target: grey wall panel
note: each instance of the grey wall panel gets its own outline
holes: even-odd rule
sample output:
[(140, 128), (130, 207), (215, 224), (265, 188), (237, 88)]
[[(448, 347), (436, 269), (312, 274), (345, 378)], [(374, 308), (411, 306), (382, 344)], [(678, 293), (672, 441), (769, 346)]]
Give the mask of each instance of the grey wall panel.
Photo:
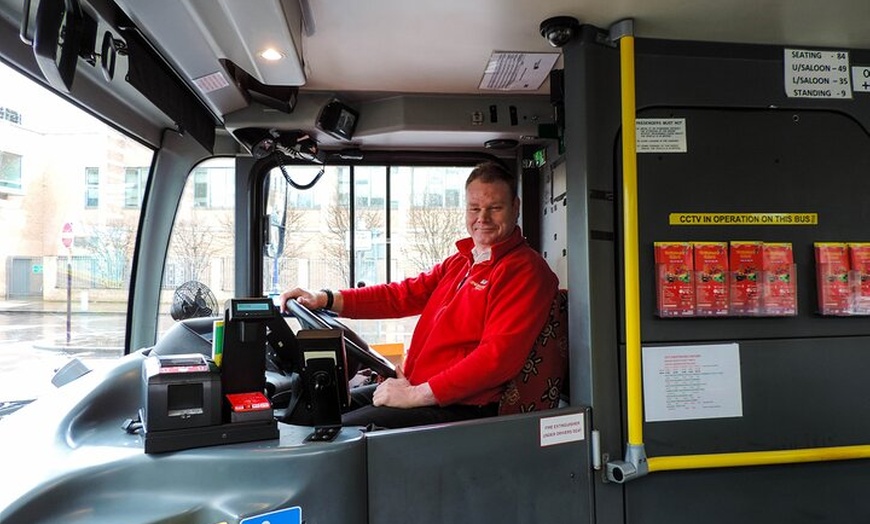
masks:
[[(626, 307), (640, 307), (643, 345), (736, 342), (740, 344), (743, 411), (741, 418), (662, 422), (644, 424), (645, 449), (649, 457), (728, 451), (753, 451), (870, 443), (869, 416), (856, 400), (866, 396), (864, 372), (870, 365), (870, 318), (831, 318), (817, 315), (812, 242), (870, 240), (870, 176), (870, 143), (870, 98), (859, 92), (850, 100), (792, 99), (785, 97), (783, 47), (637, 40), (636, 49), (638, 117), (687, 118), (688, 152), (683, 154), (640, 154), (638, 160), (641, 303), (626, 305), (623, 297), (619, 77), (619, 52), (600, 34), (586, 28), (580, 39), (564, 48), (567, 128), (565, 157), (569, 167), (569, 198), (573, 201), (610, 184), (614, 194), (614, 226), (612, 243), (600, 234), (605, 202), (569, 207), (572, 297), (592, 332), (589, 368), (592, 405), (605, 454), (622, 459), (626, 440), (625, 355), (623, 319)], [(652, 473), (621, 486), (595, 483), (596, 523), (785, 522), (867, 521), (870, 505), (855, 486), (867, 484), (867, 461)], [(655, 317), (654, 240), (753, 240), (793, 242), (798, 271), (799, 315), (789, 318), (663, 319)], [(675, 227), (668, 224), (669, 212), (818, 212), (819, 224), (814, 227)], [(851, 64), (870, 63), (868, 50), (850, 50)], [(575, 291), (574, 281), (597, 283)], [(572, 351), (583, 346), (572, 333)]]
[[(619, 274), (617, 253), (618, 227), (615, 191), (614, 149), (619, 134), (619, 77), (618, 50), (600, 43), (606, 35), (592, 26), (584, 26), (580, 38), (563, 47), (565, 70), (565, 160), (567, 168), (569, 279), (570, 351), (570, 373), (572, 404), (591, 405), (594, 413), (594, 428), (600, 431), (602, 452), (614, 458), (622, 458), (625, 439), (621, 403), (621, 391), (624, 386), (619, 374), (622, 367), (617, 339), (621, 324), (616, 293)], [(594, 477), (595, 522), (601, 524), (624, 523), (622, 486), (601, 483), (599, 474)]]
[(368, 459), (369, 522), (373, 524), (418, 524), (454, 522), (538, 523), (549, 522), (588, 522), (591, 518), (591, 475), (587, 440), (542, 447), (540, 443), (540, 419), (546, 417), (583, 413), (588, 422), (588, 414), (581, 408), (572, 408), (406, 430), (393, 430), (369, 433), (366, 438)]
[(866, 489), (870, 468), (869, 461), (842, 462), (658, 473), (626, 485), (627, 522), (634, 524), (662, 524), (733, 523), (748, 524), (795, 523), (862, 523), (870, 521), (870, 507), (866, 500)]
[[(813, 241), (870, 241), (870, 140), (870, 136), (852, 116), (834, 111), (701, 109), (675, 107), (643, 110), (638, 118), (686, 118), (688, 153), (638, 155), (638, 202), (643, 331), (644, 341), (760, 338), (837, 336), (870, 334), (870, 317), (835, 318), (818, 316)], [(783, 318), (656, 319), (653, 241), (703, 241), (754, 240), (792, 243), (797, 269), (799, 316)], [(819, 225), (678, 226), (669, 225), (668, 214), (675, 212), (706, 213), (817, 212)]]
[(870, 389), (864, 372), (870, 352), (870, 340), (864, 337), (838, 338), (835, 344), (823, 338), (810, 339), (746, 341), (740, 343), (743, 416), (730, 418), (645, 423), (644, 438), (648, 455), (652, 457), (691, 454), (858, 445), (870, 443), (870, 404), (854, 401), (865, 397)]

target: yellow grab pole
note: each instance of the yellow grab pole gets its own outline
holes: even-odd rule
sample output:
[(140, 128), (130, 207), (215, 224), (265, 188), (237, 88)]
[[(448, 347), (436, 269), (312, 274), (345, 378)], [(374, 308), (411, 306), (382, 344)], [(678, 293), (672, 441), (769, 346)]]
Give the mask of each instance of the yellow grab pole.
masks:
[(648, 466), (643, 443), (643, 429), (642, 392), (639, 280), (638, 257), (636, 123), (634, 51), (633, 20), (624, 20), (613, 26), (610, 31), (611, 39), (619, 41), (620, 56), (622, 154), (622, 200), (623, 232), (623, 264), (626, 353), (626, 391), (628, 435), (625, 459), (607, 462), (605, 474), (609, 481), (620, 483), (648, 474)]
[(634, 51), (634, 35), (625, 35), (620, 38), (621, 105), (622, 122), (623, 204), (625, 304), (626, 361), (628, 445), (639, 446), (643, 444), (643, 431), (640, 316), (638, 253), (636, 127)]

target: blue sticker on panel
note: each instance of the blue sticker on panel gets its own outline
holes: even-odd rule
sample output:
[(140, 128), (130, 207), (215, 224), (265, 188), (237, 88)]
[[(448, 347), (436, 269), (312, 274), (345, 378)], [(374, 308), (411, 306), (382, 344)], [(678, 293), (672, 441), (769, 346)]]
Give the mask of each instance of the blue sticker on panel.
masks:
[(302, 514), (301, 507), (297, 506), (251, 517), (241, 520), (240, 524), (301, 524), (302, 520)]

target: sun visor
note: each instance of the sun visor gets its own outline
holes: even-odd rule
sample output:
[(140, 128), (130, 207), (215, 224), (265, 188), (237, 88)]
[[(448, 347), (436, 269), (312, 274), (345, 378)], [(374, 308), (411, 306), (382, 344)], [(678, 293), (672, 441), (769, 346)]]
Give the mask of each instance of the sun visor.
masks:
[(189, 134), (209, 152), (213, 152), (215, 140), (215, 121), (208, 109), (183, 83), (155, 53), (151, 47), (142, 37), (136, 29), (122, 30), (128, 49), (128, 73), (126, 79), (130, 84), (175, 122), (181, 131)]

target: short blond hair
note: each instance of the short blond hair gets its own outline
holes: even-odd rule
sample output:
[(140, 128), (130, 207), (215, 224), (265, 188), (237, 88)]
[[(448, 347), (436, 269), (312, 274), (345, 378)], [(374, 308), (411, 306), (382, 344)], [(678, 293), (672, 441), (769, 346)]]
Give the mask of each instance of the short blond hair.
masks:
[(510, 189), (511, 193), (511, 198), (516, 198), (518, 195), (518, 183), (517, 178), (500, 163), (493, 161), (487, 161), (477, 165), (471, 172), (466, 181), (465, 186), (466, 190), (472, 182), (478, 180), (484, 183), (494, 183), (500, 181), (506, 183)]

